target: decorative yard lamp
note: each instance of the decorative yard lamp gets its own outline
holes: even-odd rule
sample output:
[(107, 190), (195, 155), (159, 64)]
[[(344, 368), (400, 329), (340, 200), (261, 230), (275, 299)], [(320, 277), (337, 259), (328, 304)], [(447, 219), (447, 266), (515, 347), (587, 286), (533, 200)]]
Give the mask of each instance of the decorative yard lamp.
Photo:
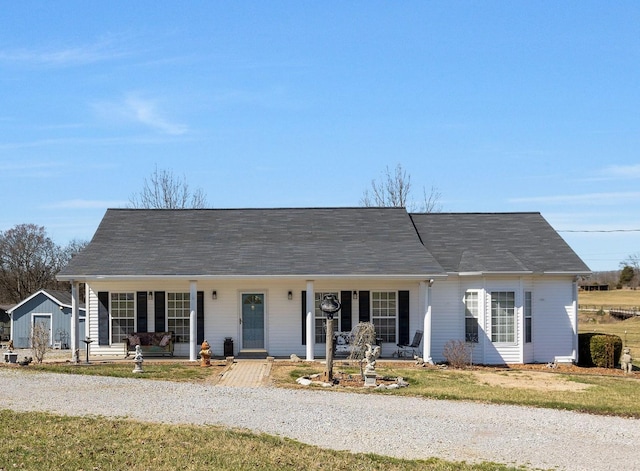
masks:
[(333, 344), (334, 340), (333, 335), (333, 330), (334, 314), (338, 312), (341, 308), (341, 305), (334, 294), (326, 294), (321, 302), (320, 307), (321, 311), (325, 313), (327, 319), (326, 338), (326, 368), (324, 376), (324, 381), (331, 382), (333, 379)]

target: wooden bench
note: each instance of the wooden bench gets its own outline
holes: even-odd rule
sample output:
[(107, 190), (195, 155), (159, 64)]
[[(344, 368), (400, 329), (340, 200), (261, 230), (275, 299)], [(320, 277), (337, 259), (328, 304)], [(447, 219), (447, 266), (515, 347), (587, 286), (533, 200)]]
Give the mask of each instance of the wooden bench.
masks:
[(137, 345), (140, 345), (143, 357), (146, 356), (173, 356), (174, 352), (174, 339), (173, 332), (135, 332), (130, 334), (125, 338), (126, 350), (126, 354), (128, 357), (130, 352), (135, 352)]

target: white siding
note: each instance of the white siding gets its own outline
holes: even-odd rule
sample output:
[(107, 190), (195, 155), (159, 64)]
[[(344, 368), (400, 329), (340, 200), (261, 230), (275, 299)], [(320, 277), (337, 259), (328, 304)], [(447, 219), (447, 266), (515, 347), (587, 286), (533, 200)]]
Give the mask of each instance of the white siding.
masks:
[(443, 354), (444, 345), (450, 340), (464, 340), (464, 312), (463, 295), (460, 291), (460, 287), (457, 277), (452, 280), (437, 281), (433, 284), (432, 291), (432, 347), (431, 354), (434, 362), (441, 362), (445, 361)]
[[(491, 364), (552, 361), (555, 356), (573, 354), (574, 328), (572, 306), (572, 282), (570, 277), (543, 277), (503, 278), (478, 276), (468, 277), (451, 276), (445, 280), (436, 280), (431, 289), (432, 319), (431, 354), (435, 362), (445, 361), (442, 353), (445, 343), (450, 340), (464, 340), (464, 293), (468, 290), (477, 290), (480, 296), (479, 341), (473, 352), (474, 362)], [(198, 282), (197, 291), (204, 291), (204, 337), (210, 343), (214, 356), (223, 356), (225, 337), (232, 337), (236, 356), (242, 347), (240, 318), (242, 293), (260, 293), (265, 295), (265, 347), (269, 355), (286, 358), (293, 353), (304, 358), (307, 349), (302, 342), (302, 323), (301, 292), (306, 290), (306, 280), (207, 280)], [(98, 291), (135, 292), (140, 291), (189, 292), (189, 281), (176, 281), (130, 282), (96, 282), (87, 286), (87, 335), (95, 341), (90, 346), (92, 355), (124, 355), (124, 345), (98, 346)], [(425, 309), (417, 281), (321, 280), (314, 283), (315, 292), (339, 291), (409, 291), (410, 305), (410, 341), (418, 328), (423, 330)], [(512, 344), (493, 344), (490, 339), (491, 323), (490, 301), (488, 295), (491, 291), (514, 291), (516, 295), (516, 341)], [(533, 315), (533, 343), (524, 345), (523, 318), (523, 291), (532, 291)], [(148, 300), (148, 330), (154, 330), (154, 302)], [(382, 347), (382, 357), (390, 357), (397, 348), (396, 343), (385, 343)], [(188, 344), (176, 344), (175, 355), (188, 357)], [(358, 300), (352, 300), (352, 326), (358, 324)], [(314, 352), (319, 359), (325, 356), (325, 344), (316, 344)], [(290, 301), (287, 296), (290, 290), (294, 296)], [(218, 299), (211, 299), (214, 289)]]
[(533, 295), (533, 346), (534, 350), (533, 357), (533, 362), (548, 362), (553, 361), (555, 356), (569, 356), (573, 354), (574, 331), (575, 327), (573, 316), (572, 297), (572, 279), (567, 278), (563, 279), (541, 280), (536, 283)]

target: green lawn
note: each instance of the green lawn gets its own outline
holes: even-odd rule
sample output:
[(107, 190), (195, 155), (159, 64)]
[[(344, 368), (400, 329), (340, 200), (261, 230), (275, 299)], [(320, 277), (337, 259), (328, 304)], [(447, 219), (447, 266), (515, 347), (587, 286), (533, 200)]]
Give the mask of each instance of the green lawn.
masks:
[(423, 460), (404, 460), (370, 454), (352, 454), (347, 452), (327, 450), (283, 438), (210, 426), (183, 426), (141, 423), (127, 420), (112, 420), (101, 418), (65, 417), (42, 413), (21, 413), (0, 409), (0, 427), (3, 431), (3, 437), (0, 441), (0, 470), (100, 470), (156, 471), (191, 470), (198, 471), (227, 470), (373, 470), (396, 471), (404, 470), (445, 471), (478, 471), (523, 469), (488, 463), (475, 465), (450, 462), (437, 459)]

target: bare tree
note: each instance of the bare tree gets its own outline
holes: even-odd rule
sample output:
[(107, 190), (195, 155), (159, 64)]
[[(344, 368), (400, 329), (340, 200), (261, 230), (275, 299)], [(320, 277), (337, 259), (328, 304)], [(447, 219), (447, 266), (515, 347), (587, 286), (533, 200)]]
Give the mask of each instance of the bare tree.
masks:
[(360, 322), (353, 331), (354, 335), (351, 346), (352, 346), (348, 359), (358, 361), (359, 363), (361, 376), (364, 380), (364, 371), (363, 367), (365, 360), (366, 344), (374, 345), (376, 342), (376, 337), (375, 328), (373, 324), (369, 322)]
[(380, 180), (371, 180), (371, 188), (364, 191), (363, 196), (360, 202), (362, 206), (369, 207), (404, 207), (413, 212), (438, 212), (441, 210), (439, 202), (441, 194), (436, 187), (432, 186), (429, 194), (423, 186), (423, 201), (419, 204), (410, 199), (412, 185), (411, 180), (411, 176), (402, 168), (401, 164), (397, 164), (393, 171), (387, 165)]
[(33, 224), (21, 224), (0, 234), (0, 299), (7, 302), (17, 303), (40, 289), (49, 288), (59, 289), (60, 285), (54, 277), (67, 261), (64, 251), (49, 238), (44, 227)]
[(140, 194), (134, 194), (129, 198), (131, 207), (135, 208), (158, 209), (180, 209), (191, 208), (198, 209), (205, 208), (207, 204), (206, 196), (202, 189), (191, 190), (184, 176), (182, 179), (175, 177), (171, 171), (165, 170), (159, 170), (157, 165), (149, 180), (145, 179), (143, 189)]
[(635, 288), (640, 284), (640, 253), (635, 253), (628, 256), (625, 260), (620, 263), (620, 266), (623, 272), (627, 269), (630, 269), (631, 273), (630, 274), (631, 276), (627, 283), (630, 287)]
[(42, 322), (35, 322), (32, 327), (30, 337), (32, 353), (37, 363), (42, 363), (47, 350), (50, 344), (50, 334), (48, 328)]
[(439, 190), (434, 186), (432, 186), (430, 191), (431, 192), (427, 193), (426, 188), (423, 187), (423, 199), (422, 206), (418, 208), (417, 212), (432, 213), (436, 213), (441, 211), (442, 207), (439, 202), (442, 196)]
[(77, 254), (83, 250), (88, 245), (88, 241), (84, 240), (76, 239), (72, 239), (63, 250), (64, 255), (66, 262), (67, 262)]

